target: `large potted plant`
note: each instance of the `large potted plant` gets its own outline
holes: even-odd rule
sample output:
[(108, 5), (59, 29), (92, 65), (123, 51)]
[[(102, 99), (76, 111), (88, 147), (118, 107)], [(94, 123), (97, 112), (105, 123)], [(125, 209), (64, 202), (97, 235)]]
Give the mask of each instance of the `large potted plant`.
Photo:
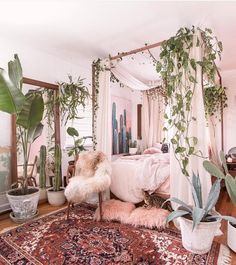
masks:
[(16, 115), (16, 124), (19, 130), (20, 138), (20, 142), (22, 146), (23, 154), (23, 176), (17, 180), (17, 185), (18, 187), (7, 192), (7, 196), (13, 212), (13, 217), (17, 220), (23, 221), (30, 218), (36, 214), (39, 196), (39, 189), (35, 187), (28, 187), (29, 179), (27, 175), (28, 163), (29, 156), (32, 143), (41, 135), (43, 128), (41, 121), (43, 116), (44, 108), (44, 104), (42, 94), (37, 91), (29, 91), (25, 96), (22, 92), (23, 76), (20, 61), (16, 53), (14, 56), (14, 60), (8, 63), (8, 74), (2, 69), (0, 73), (0, 111)]
[(64, 204), (66, 200), (65, 197), (64, 193), (64, 189), (65, 188), (61, 187), (61, 149), (59, 145), (57, 144), (56, 143), (54, 152), (55, 160), (55, 169), (53, 181), (53, 187), (48, 189), (47, 190), (48, 202), (53, 206), (60, 206)]
[(207, 201), (205, 206), (203, 205), (202, 194), (202, 189), (200, 180), (199, 175), (196, 175), (193, 173), (191, 185), (192, 189), (192, 195), (194, 206), (190, 206), (180, 200), (176, 198), (171, 198), (165, 201), (172, 201), (180, 205), (178, 209), (170, 213), (167, 219), (167, 223), (175, 219), (175, 218), (179, 218), (180, 228), (181, 229), (182, 241), (184, 248), (191, 252), (198, 254), (202, 254), (207, 253), (210, 249), (215, 235), (217, 230), (220, 226), (221, 219), (224, 219), (236, 224), (236, 219), (232, 217), (228, 216), (221, 216), (220, 214), (213, 210), (218, 200), (220, 192), (221, 184), (220, 186), (221, 179), (219, 179), (213, 184), (209, 193)]
[[(204, 167), (211, 175), (216, 177), (221, 180), (222, 178), (225, 182), (226, 188), (230, 198), (234, 205), (236, 206), (236, 179), (232, 176), (230, 175), (228, 170), (224, 153), (221, 150), (220, 155), (221, 161), (224, 169), (224, 173), (213, 163), (209, 161), (204, 161), (203, 163)], [(235, 253), (236, 251), (236, 224), (232, 222), (231, 223), (229, 219), (228, 224), (228, 235), (227, 239), (228, 245)]]

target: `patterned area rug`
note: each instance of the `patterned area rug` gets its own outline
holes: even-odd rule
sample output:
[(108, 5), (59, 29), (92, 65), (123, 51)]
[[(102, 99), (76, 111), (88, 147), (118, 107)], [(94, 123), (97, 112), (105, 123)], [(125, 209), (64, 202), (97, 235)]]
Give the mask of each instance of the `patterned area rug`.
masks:
[(81, 206), (76, 206), (71, 212), (71, 217), (69, 221), (66, 220), (66, 208), (29, 222), (16, 228), (4, 233), (0, 237), (0, 264), (53, 264), (57, 265), (64, 264), (84, 264), (88, 265), (107, 264), (140, 264), (144, 265), (148, 264), (168, 265), (197, 264), (202, 265), (231, 264), (229, 263), (219, 263), (219, 259), (221, 255), (220, 244), (214, 243), (210, 252), (204, 255), (194, 255), (185, 250), (182, 246), (180, 233), (167, 229), (160, 231), (141, 228), (135, 228), (131, 226), (113, 222), (93, 222), (94, 207), (87, 205)]

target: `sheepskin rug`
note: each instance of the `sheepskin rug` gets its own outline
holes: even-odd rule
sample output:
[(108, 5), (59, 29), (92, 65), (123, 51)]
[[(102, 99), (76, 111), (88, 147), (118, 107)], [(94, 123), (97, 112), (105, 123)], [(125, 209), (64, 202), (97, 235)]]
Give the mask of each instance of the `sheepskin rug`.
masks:
[[(118, 200), (112, 199), (110, 200), (109, 200), (102, 202), (102, 206), (103, 220), (112, 221), (112, 220), (122, 222), (120, 223), (125, 223), (125, 222), (129, 217), (131, 213), (135, 208), (135, 206), (133, 203), (127, 202), (123, 202)], [(94, 216), (94, 220), (99, 221), (100, 221), (99, 207), (98, 207), (95, 212)]]
[[(65, 195), (68, 201), (74, 203), (80, 203), (86, 200), (91, 193), (96, 193), (101, 192), (109, 188), (111, 181), (111, 168), (110, 164), (106, 158), (102, 154), (102, 161), (101, 158), (101, 152), (84, 152), (79, 158), (79, 166), (80, 170), (76, 172), (80, 175), (75, 176), (70, 179), (68, 184), (65, 190)], [(86, 169), (84, 172), (84, 167)]]
[[(153, 228), (161, 228), (166, 226), (166, 219), (169, 214), (169, 211), (159, 208), (154, 207), (147, 209), (142, 207), (136, 208), (134, 204), (129, 202), (123, 202), (118, 200), (112, 199), (113, 200), (104, 201), (102, 204), (103, 220), (112, 221), (119, 221), (119, 222), (132, 225), (136, 227), (141, 226), (152, 229)], [(99, 208), (97, 208), (94, 216), (94, 220), (100, 221)]]
[(149, 209), (143, 208), (144, 207), (140, 207), (131, 212), (130, 216), (126, 219), (125, 223), (130, 224), (136, 227), (141, 226), (152, 229), (153, 228), (164, 228), (166, 225), (166, 219), (169, 214), (169, 211), (159, 208), (153, 207)]

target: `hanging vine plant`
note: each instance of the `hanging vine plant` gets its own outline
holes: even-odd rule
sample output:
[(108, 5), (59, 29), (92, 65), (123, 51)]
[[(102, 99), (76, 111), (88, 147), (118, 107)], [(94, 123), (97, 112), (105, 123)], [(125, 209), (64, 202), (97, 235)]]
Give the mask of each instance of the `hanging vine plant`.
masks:
[[(210, 87), (215, 87), (215, 92), (217, 87), (216, 82), (217, 67), (214, 60), (218, 57), (221, 58), (222, 44), (216, 37), (212, 36), (212, 32), (209, 28), (204, 30), (194, 27), (190, 28), (180, 28), (175, 36), (162, 43), (161, 47), (160, 60), (156, 64), (156, 71), (161, 74), (169, 103), (171, 107), (171, 114), (164, 117), (168, 120), (169, 128), (163, 128), (166, 130), (173, 128), (175, 133), (171, 139), (171, 142), (174, 149), (175, 155), (180, 165), (182, 172), (185, 176), (189, 176), (188, 167), (190, 155), (202, 156), (201, 150), (197, 149), (198, 138), (194, 135), (189, 136), (189, 130), (191, 122), (196, 122), (196, 118), (192, 113), (192, 101), (198, 82), (204, 83), (204, 88), (209, 88), (203, 91), (205, 98), (205, 103), (207, 114), (213, 115), (218, 109), (222, 101), (224, 108), (226, 105), (226, 97), (224, 96), (224, 90), (218, 89), (216, 95), (214, 104), (210, 106), (212, 102), (211, 95), (214, 92), (209, 92)], [(203, 53), (202, 59), (196, 60), (191, 54), (192, 48), (201, 46)]]

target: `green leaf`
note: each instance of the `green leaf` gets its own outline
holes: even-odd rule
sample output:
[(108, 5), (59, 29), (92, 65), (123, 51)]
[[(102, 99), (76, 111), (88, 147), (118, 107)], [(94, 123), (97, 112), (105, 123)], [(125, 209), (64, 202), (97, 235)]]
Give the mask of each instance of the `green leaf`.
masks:
[(159, 60), (156, 64), (156, 69), (157, 73), (160, 73), (162, 69), (162, 65), (160, 61)]
[(192, 184), (194, 191), (195, 189), (195, 194), (193, 194), (193, 198), (196, 195), (199, 207), (201, 208), (203, 207), (202, 198), (202, 191), (200, 179), (199, 174), (195, 175), (194, 171), (193, 173), (192, 178)]
[(223, 151), (220, 151), (220, 158), (223, 166), (226, 174), (228, 174), (228, 170), (226, 161), (225, 156)]
[(189, 76), (189, 81), (193, 83), (197, 83), (196, 79), (192, 76)]
[(236, 218), (229, 216), (215, 215), (210, 215), (212, 216), (208, 216), (204, 219), (208, 220), (217, 219), (223, 219), (230, 222), (230, 223), (235, 224), (236, 224)]
[(79, 135), (78, 131), (74, 128), (72, 127), (68, 127), (67, 132), (70, 136), (74, 137), (74, 136), (78, 137)]
[(206, 160), (203, 162), (203, 166), (207, 172), (211, 174), (211, 175), (216, 177), (220, 179), (225, 179), (225, 176), (217, 166), (212, 163), (213, 162), (207, 161)]
[(30, 92), (26, 94), (25, 98), (26, 98), (22, 108), (17, 116), (17, 122), (16, 120), (17, 125), (21, 126), (26, 129), (28, 129), (37, 125), (41, 122), (43, 116), (44, 108), (44, 104), (43, 99), (41, 94), (37, 92), (31, 93), (33, 92)]
[(236, 179), (230, 175), (228, 174), (227, 173), (225, 181), (226, 185), (226, 188), (229, 195), (233, 203), (236, 205)]
[(198, 141), (198, 138), (197, 137), (193, 137), (193, 144), (196, 145), (197, 145)]
[(161, 207), (163, 207), (165, 203), (168, 203), (166, 202), (170, 201), (174, 202), (180, 205), (184, 208), (191, 213), (192, 211), (191, 207), (184, 202), (175, 197), (170, 197), (172, 198), (169, 198), (166, 200), (165, 201), (162, 205)]
[(216, 204), (218, 200), (220, 194), (221, 184), (220, 186), (221, 180), (219, 179), (217, 179), (213, 184), (209, 193), (206, 205), (205, 207), (206, 215), (211, 211)]
[(187, 211), (181, 210), (178, 210), (171, 212), (168, 216), (166, 220), (166, 223), (168, 223), (173, 220), (179, 217), (189, 214), (189, 212)]
[(195, 207), (194, 206), (192, 215), (193, 223), (193, 229), (192, 227), (193, 231), (195, 227), (200, 223), (203, 218), (205, 214), (205, 210), (201, 208), (197, 207)]
[(222, 53), (223, 50), (223, 46), (221, 41), (219, 41), (218, 44), (219, 48)]
[(0, 74), (0, 111), (6, 112), (11, 114), (14, 113), (15, 113), (20, 110), (24, 102), (25, 98), (21, 91), (15, 87), (9, 79), (4, 71), (1, 71)]
[(28, 131), (28, 141), (29, 143), (33, 143), (42, 133), (44, 126), (42, 123), (40, 123), (35, 126), (31, 127)]
[(21, 91), (22, 91), (23, 77), (21, 64), (17, 54), (14, 55), (14, 60), (8, 62), (8, 71), (9, 77), (12, 82), (17, 89)]

